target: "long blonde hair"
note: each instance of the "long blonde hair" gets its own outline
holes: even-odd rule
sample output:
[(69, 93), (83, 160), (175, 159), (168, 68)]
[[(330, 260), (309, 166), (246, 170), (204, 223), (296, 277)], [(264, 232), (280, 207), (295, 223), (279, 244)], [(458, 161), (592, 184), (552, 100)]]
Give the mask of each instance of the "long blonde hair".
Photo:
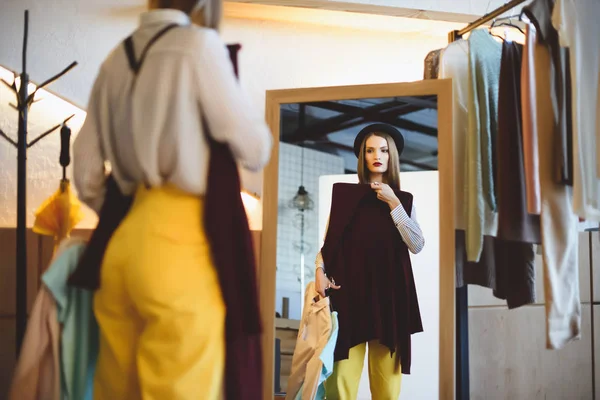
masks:
[(195, 24), (219, 31), (221, 21), (223, 16), (223, 0), (197, 0), (196, 5), (190, 14), (192, 20)]
[(357, 172), (360, 183), (370, 183), (370, 172), (366, 163), (366, 143), (369, 138), (373, 136), (381, 137), (387, 141), (389, 158), (387, 171), (383, 175), (383, 182), (389, 185), (393, 189), (400, 190), (400, 163), (398, 151), (393, 138), (389, 134), (380, 132), (374, 132), (365, 136), (362, 142), (358, 158)]
[(149, 8), (174, 8), (182, 11), (189, 15), (193, 23), (197, 25), (213, 29), (218, 31), (219, 29), (223, 14), (223, 0), (148, 0)]

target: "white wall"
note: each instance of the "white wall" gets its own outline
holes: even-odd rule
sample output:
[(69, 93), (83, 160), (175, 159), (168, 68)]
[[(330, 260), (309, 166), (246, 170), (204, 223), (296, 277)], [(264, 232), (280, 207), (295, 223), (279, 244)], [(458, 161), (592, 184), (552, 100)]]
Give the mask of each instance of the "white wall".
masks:
[[(428, 51), (445, 46), (445, 38), (327, 27), (299, 23), (295, 24), (237, 19), (226, 19), (222, 32), (226, 42), (240, 42), (243, 46), (240, 61), (242, 84), (249, 92), (259, 113), (264, 111), (265, 91), (273, 89), (410, 81), (422, 79), (423, 60)], [(23, 13), (24, 8), (30, 9), (29, 67), (32, 80), (40, 82), (61, 69), (73, 60), (77, 60), (80, 65), (50, 88), (58, 93), (85, 107), (99, 65), (110, 50), (135, 27), (140, 0), (3, 0), (0, 21), (2, 32), (0, 36), (0, 64), (19, 72)], [(0, 184), (5, 198), (16, 197), (15, 178), (8, 166), (16, 162), (14, 150), (0, 139)], [(55, 190), (56, 184), (53, 180), (37, 182), (38, 190), (28, 198), (30, 213)], [(243, 185), (252, 192), (262, 193), (262, 174), (243, 173)], [(0, 118), (0, 129), (13, 132), (15, 116), (3, 112)], [(10, 227), (9, 203), (1, 202), (0, 207), (0, 221), (7, 221)], [(47, 163), (39, 161), (33, 152), (29, 160), (32, 169), (47, 168)]]
[[(439, 392), (439, 269), (440, 262), (439, 253), (439, 204), (438, 171), (401, 172), (402, 189), (413, 194), (417, 218), (425, 238), (425, 248), (417, 255), (410, 254), (413, 268), (424, 332), (412, 336), (412, 358), (411, 375), (403, 376), (400, 399), (427, 400), (438, 398)], [(323, 238), (331, 204), (332, 185), (337, 182), (358, 183), (358, 176), (354, 175), (321, 176), (319, 190), (321, 194), (319, 204), (319, 235)], [(365, 362), (359, 388), (358, 400), (367, 400), (371, 398), (369, 388), (367, 356)]]
[[(29, 199), (27, 221), (29, 226), (33, 225), (35, 211), (43, 200), (52, 194), (58, 189), (60, 180), (62, 176), (62, 169), (59, 164), (60, 146), (60, 131), (58, 130), (39, 142), (28, 150), (27, 186), (27, 194)], [(48, 129), (62, 122), (67, 117), (75, 113), (74, 118), (69, 121), (69, 125), (75, 133), (79, 130), (85, 118), (85, 112), (57, 97), (45, 92), (40, 96), (38, 91), (35, 100), (41, 100), (31, 107), (29, 114), (29, 143)], [(0, 227), (10, 227), (16, 225), (17, 203), (16, 193), (17, 181), (17, 149), (0, 137)], [(5, 86), (0, 83), (0, 129), (15, 141), (17, 137), (18, 113), (9, 105), (16, 102), (14, 93)], [(96, 219), (94, 214), (86, 209), (86, 219), (80, 224), (91, 226), (95, 225)], [(8, 70), (0, 68), (0, 77), (6, 81), (12, 83), (13, 77)], [(68, 168), (67, 176), (71, 176), (71, 168)], [(34, 89), (31, 84), (30, 92)]]
[[(289, 318), (299, 320), (301, 316), (301, 311), (304, 288), (309, 281), (314, 279), (314, 260), (320, 248), (318, 204), (321, 193), (319, 189), (319, 177), (323, 175), (340, 174), (344, 172), (344, 160), (338, 156), (311, 149), (305, 148), (303, 157), (301, 147), (281, 142), (279, 147), (278, 221), (277, 242), (276, 311), (282, 314), (282, 298), (286, 296), (289, 300)], [(300, 267), (301, 263), (301, 253), (298, 246), (301, 240), (301, 231), (299, 223), (300, 212), (289, 208), (288, 203), (296, 194), (301, 181), (301, 168), (304, 164), (303, 179), (303, 184), (314, 203), (314, 209), (304, 211), (305, 228), (304, 233), (304, 241), (306, 245), (304, 252), (304, 258), (305, 280), (301, 281)]]

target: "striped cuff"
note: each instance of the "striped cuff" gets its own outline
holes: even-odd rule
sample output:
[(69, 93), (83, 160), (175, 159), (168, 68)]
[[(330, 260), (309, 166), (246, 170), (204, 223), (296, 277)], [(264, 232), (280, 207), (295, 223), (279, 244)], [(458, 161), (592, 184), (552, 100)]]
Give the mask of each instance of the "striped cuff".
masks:
[(404, 209), (402, 205), (403, 204), (400, 204), (390, 212), (390, 214), (393, 220), (395, 225), (397, 226), (405, 224), (410, 218)]

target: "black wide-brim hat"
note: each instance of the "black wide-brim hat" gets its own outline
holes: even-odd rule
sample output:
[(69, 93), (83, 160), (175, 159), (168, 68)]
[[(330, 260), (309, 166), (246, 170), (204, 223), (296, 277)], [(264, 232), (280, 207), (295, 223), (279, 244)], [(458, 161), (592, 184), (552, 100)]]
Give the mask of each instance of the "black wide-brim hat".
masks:
[(359, 157), (361, 146), (363, 142), (365, 137), (372, 133), (385, 133), (391, 136), (393, 139), (397, 148), (398, 153), (399, 157), (402, 153), (404, 148), (404, 137), (398, 129), (391, 125), (383, 123), (376, 123), (367, 126), (360, 131), (357, 135), (354, 142), (354, 152), (357, 158)]

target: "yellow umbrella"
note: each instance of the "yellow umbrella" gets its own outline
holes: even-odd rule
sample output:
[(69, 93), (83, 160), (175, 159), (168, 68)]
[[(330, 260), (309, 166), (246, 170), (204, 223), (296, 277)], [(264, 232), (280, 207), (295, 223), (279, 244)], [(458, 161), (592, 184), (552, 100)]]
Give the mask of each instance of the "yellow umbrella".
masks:
[(59, 189), (51, 196), (36, 210), (33, 231), (39, 234), (55, 237), (55, 246), (69, 236), (71, 231), (84, 217), (80, 202), (71, 189), (70, 182), (65, 179), (61, 181)]

